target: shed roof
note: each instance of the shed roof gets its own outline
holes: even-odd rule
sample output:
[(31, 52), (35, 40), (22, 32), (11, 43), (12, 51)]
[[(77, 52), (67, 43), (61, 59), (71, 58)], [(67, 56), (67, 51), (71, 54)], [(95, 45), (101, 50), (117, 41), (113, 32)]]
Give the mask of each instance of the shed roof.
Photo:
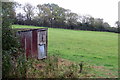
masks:
[(19, 32), (25, 32), (37, 30), (40, 31), (44, 31), (49, 29), (47, 28), (18, 28), (20, 29), (15, 29)]

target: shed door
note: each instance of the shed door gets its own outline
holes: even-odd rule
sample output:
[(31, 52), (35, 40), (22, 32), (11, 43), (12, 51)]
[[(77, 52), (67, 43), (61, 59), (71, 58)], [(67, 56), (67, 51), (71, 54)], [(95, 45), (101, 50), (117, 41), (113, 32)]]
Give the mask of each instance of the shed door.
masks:
[(41, 59), (46, 58), (46, 31), (40, 31), (42, 32), (38, 32), (38, 59)]

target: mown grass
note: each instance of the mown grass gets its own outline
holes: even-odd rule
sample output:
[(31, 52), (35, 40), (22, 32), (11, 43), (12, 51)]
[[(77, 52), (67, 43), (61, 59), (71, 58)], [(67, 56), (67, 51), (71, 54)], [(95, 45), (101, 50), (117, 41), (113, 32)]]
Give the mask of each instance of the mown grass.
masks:
[[(80, 63), (82, 61), (91, 65), (97, 66), (101, 66), (105, 67), (105, 69), (109, 70), (108, 73), (112, 73), (114, 75), (112, 76), (117, 76), (118, 66), (118, 34), (114, 33), (106, 32), (86, 31), (79, 31), (73, 30), (59, 29), (49, 28), (48, 31), (48, 55), (58, 55), (63, 58), (71, 61), (75, 61), (76, 63)], [(14, 25), (14, 28), (40, 28), (38, 27), (32, 26)], [(103, 73), (105, 73), (105, 70), (102, 71), (101, 68), (100, 70), (95, 72), (98, 76), (104, 76)], [(110, 75), (106, 76), (109, 77), (109, 76)], [(107, 74), (107, 71), (106, 72)]]

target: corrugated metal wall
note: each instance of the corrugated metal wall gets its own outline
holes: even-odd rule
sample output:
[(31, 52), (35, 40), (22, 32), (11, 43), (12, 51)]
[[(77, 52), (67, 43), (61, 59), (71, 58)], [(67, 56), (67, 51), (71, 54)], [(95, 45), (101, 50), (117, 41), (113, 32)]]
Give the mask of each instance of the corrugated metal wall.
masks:
[(37, 55), (38, 52), (37, 43), (38, 42), (37, 39), (37, 31), (32, 31), (32, 54), (35, 54), (32, 56), (37, 58), (38, 53)]

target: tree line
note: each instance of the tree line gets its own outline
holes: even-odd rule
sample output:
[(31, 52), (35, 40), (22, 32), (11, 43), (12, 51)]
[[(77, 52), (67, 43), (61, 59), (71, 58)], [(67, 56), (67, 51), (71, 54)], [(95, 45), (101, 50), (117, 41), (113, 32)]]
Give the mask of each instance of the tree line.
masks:
[[(96, 31), (100, 31), (113, 32), (118, 33), (118, 28), (116, 27), (112, 27), (106, 22), (104, 22), (104, 20), (100, 18), (95, 18), (89, 15), (82, 15), (82, 16), (72, 12), (71, 10), (67, 9), (65, 9), (61, 7), (56, 4), (39, 4), (36, 6), (31, 6), (33, 5), (26, 3), (28, 4), (22, 5), (18, 4), (17, 9), (18, 7), (23, 10), (22, 11), (22, 12), (17, 13), (17, 14), (13, 17), (15, 21), (14, 20), (14, 24), (25, 25), (30, 25), (39, 26), (55, 28), (73, 29), (76, 30), (85, 30)], [(17, 10), (15, 11), (17, 12)], [(117, 22), (116, 23), (117, 25)]]

